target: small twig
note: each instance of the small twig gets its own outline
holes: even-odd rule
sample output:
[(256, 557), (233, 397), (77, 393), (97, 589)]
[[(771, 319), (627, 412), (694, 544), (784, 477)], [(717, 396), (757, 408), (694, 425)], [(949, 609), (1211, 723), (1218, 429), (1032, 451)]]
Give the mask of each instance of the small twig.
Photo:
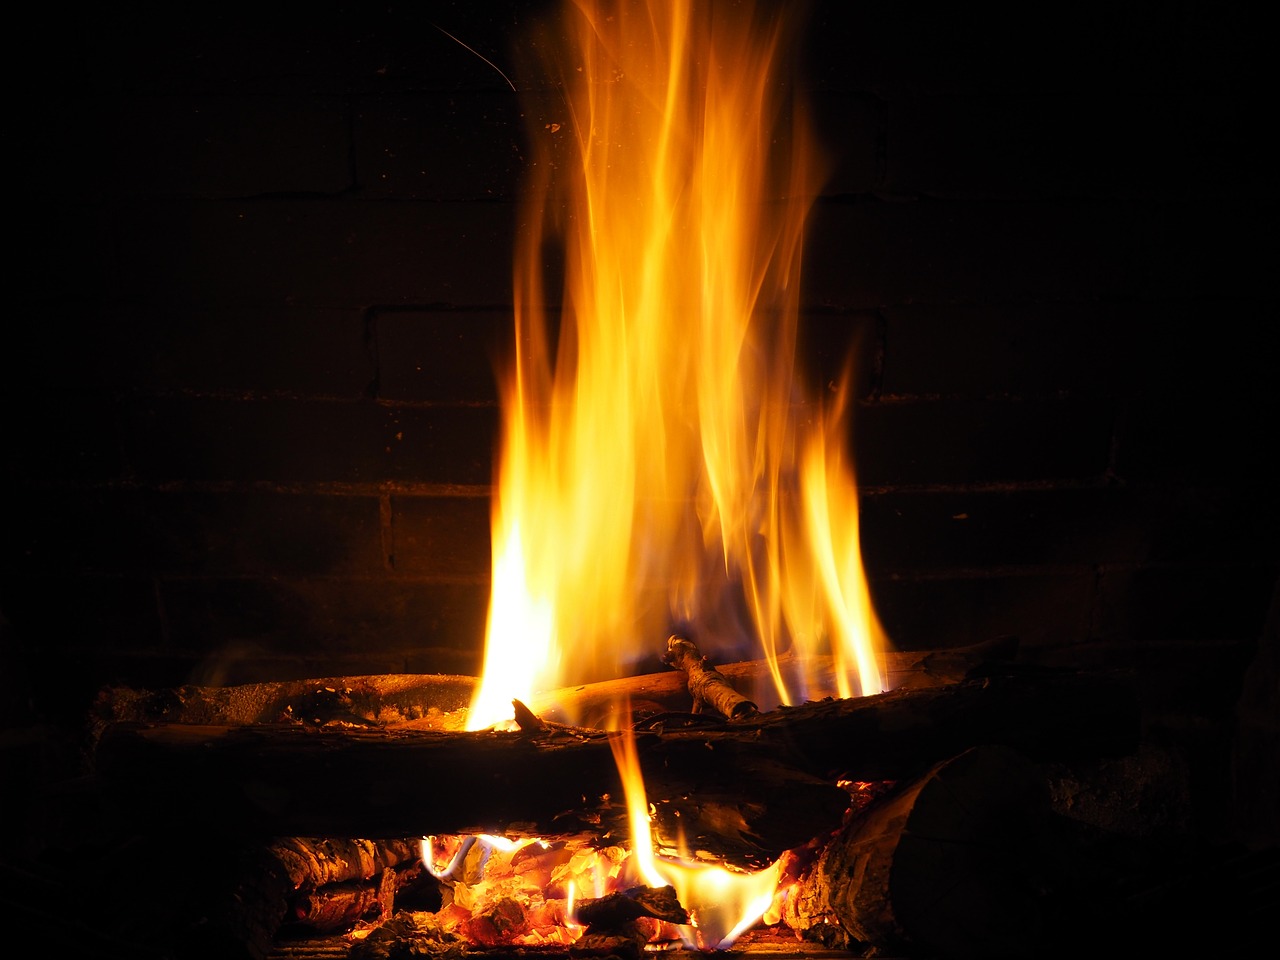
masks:
[(663, 661), (686, 674), (688, 689), (694, 701), (692, 713), (701, 713), (706, 706), (714, 708), (730, 720), (739, 720), (759, 714), (758, 706), (737, 692), (725, 676), (714, 669), (691, 641), (674, 635), (669, 638)]

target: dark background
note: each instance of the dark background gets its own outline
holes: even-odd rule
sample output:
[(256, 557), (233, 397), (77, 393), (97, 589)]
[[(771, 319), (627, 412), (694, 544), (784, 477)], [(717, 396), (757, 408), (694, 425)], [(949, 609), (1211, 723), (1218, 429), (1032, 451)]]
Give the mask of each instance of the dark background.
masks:
[[(55, 733), (75, 726), (98, 688), (478, 669), (488, 585), (488, 496), (498, 415), (493, 364), (509, 334), (515, 202), (530, 153), (522, 102), (484, 57), (513, 75), (516, 48), (545, 3), (197, 4), (42, 12), (14, 36), (23, 51), (10, 65), (10, 272), (18, 291), (3, 357), (0, 583), (7, 780), (26, 783), (63, 760)], [(855, 341), (861, 380), (852, 439), (863, 497), (863, 546), (874, 598), (895, 645), (906, 650), (953, 646), (1014, 634), (1033, 663), (1133, 667), (1140, 678), (1146, 731), (1185, 752), (1198, 775), (1196, 826), (1218, 836), (1275, 837), (1276, 615), (1280, 522), (1274, 467), (1277, 427), (1274, 60), (1250, 3), (873, 4), (814, 3), (797, 80), (810, 97), (834, 170), (814, 210), (804, 265), (803, 358), (816, 383), (834, 377)]]

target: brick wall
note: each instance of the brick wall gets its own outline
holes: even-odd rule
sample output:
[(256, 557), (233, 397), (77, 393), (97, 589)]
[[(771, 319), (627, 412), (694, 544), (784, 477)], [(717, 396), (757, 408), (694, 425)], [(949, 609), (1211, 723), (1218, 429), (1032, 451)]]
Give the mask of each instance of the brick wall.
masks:
[[(519, 101), (502, 76), (438, 26), (501, 66), (543, 2), (378, 6), (320, 4), (253, 10), (220, 3), (150, 11), (92, 10), (44, 25), (47, 49), (11, 82), (20, 132), (13, 142), (21, 314), (10, 319), (4, 381), (5, 519), (0, 585), (8, 658), (40, 703), (107, 683), (170, 684), (385, 672), (476, 672), (487, 592), (489, 488), (497, 413), (493, 369), (510, 321), (514, 202), (528, 153)], [(835, 168), (814, 211), (805, 264), (804, 360), (815, 378), (832, 378), (856, 339), (863, 376), (852, 441), (864, 497), (864, 548), (874, 596), (895, 643), (905, 648), (947, 647), (1014, 633), (1044, 663), (1127, 663), (1141, 668), (1153, 716), (1189, 730), (1229, 718), (1277, 581), (1280, 516), (1270, 464), (1277, 435), (1273, 266), (1277, 155), (1265, 136), (1270, 70), (1243, 5), (1138, 3), (986, 8), (821, 3), (813, 7), (804, 79)]]

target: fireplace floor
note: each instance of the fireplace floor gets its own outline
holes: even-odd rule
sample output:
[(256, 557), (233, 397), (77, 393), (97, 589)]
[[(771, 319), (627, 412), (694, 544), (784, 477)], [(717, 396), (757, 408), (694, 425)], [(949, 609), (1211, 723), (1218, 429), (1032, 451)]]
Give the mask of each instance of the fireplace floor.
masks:
[[(826, 948), (819, 944), (800, 941), (788, 932), (769, 927), (746, 932), (731, 949), (720, 954), (727, 959), (748, 955), (766, 960), (846, 960), (855, 955), (846, 950)], [(267, 960), (349, 960), (351, 944), (343, 935), (324, 938), (304, 939), (276, 944)], [(476, 960), (511, 960), (515, 958), (561, 958), (569, 955), (558, 951), (478, 949), (465, 955)], [(672, 958), (707, 958), (707, 954), (682, 948), (651, 955), (655, 957), (666, 956)], [(883, 960), (889, 960), (886, 954), (876, 954)]]

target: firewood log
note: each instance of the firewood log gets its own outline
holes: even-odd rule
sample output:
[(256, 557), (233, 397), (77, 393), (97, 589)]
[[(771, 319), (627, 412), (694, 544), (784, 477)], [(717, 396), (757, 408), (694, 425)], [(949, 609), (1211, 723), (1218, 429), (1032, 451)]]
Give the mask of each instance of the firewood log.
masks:
[[(448, 675), (379, 675), (323, 678), (217, 687), (188, 685), (164, 691), (115, 686), (100, 690), (91, 717), (97, 730), (110, 723), (122, 721), (206, 724), (248, 724), (296, 722), (320, 726), (404, 725), (424, 729), (461, 730), (478, 678)], [(527, 700), (532, 710), (546, 720), (602, 727), (600, 720), (623, 698), (656, 711), (690, 711), (691, 701), (685, 674), (675, 670), (605, 681), (543, 692)], [(967, 647), (928, 651), (888, 652), (883, 660), (889, 689), (917, 689), (951, 684), (973, 678), (1014, 661), (1018, 646), (1016, 638), (1000, 638)], [(714, 669), (747, 699), (757, 698), (763, 704), (772, 684), (772, 673), (766, 660), (719, 664)], [(835, 695), (834, 668), (830, 655), (805, 660), (803, 665), (812, 678), (810, 700)], [(797, 672), (800, 662), (785, 654), (778, 665), (783, 675)]]
[(904, 954), (955, 957), (1010, 957), (1022, 955), (1040, 941), (1043, 931), (1043, 885), (1039, 857), (1052, 833), (1047, 785), (1024, 756), (1007, 748), (982, 745), (937, 764), (918, 777), (901, 783), (848, 822), (826, 845), (815, 863), (788, 895), (782, 921), (805, 938), (845, 945), (859, 944)]

